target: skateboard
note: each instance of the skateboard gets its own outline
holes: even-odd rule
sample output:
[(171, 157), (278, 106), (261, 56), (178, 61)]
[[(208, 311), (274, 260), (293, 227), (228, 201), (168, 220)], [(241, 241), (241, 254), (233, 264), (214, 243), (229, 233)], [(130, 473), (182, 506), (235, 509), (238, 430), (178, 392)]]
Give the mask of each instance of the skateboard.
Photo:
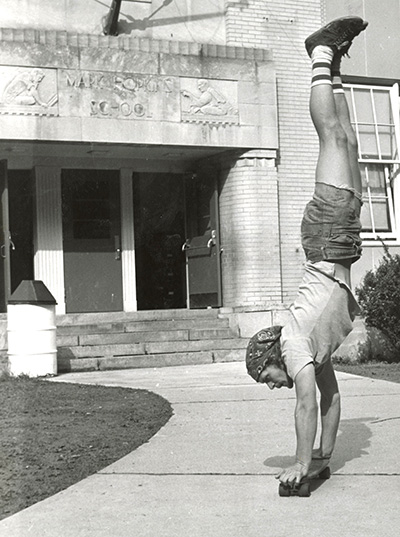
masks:
[(302, 479), (300, 483), (291, 485), (287, 484), (279, 483), (279, 496), (284, 497), (294, 496), (305, 497), (309, 497), (311, 494), (310, 485), (312, 480), (316, 479), (325, 480), (329, 479), (331, 474), (329, 466), (327, 466), (318, 473), (309, 475)]

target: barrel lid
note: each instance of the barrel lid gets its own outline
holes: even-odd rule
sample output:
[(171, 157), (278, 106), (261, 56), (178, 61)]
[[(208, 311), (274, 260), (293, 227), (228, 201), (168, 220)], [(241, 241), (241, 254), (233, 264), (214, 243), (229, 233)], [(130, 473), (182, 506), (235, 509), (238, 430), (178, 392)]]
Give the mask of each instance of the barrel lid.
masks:
[(8, 302), (10, 304), (57, 304), (55, 299), (42, 281), (38, 280), (23, 280), (12, 294)]

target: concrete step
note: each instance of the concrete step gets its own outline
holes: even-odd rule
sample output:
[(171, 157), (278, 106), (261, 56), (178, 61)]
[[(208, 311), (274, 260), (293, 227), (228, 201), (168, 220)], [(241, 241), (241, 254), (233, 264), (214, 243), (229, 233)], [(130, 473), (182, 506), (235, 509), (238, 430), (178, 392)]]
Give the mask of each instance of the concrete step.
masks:
[(228, 319), (220, 316), (218, 310), (168, 310), (128, 313), (120, 312), (109, 314), (76, 314), (57, 317), (58, 372), (145, 367), (158, 367), (170, 365), (199, 364), (212, 363), (218, 361), (230, 361), (243, 360), (247, 341), (239, 338), (230, 328)]
[(57, 346), (92, 345), (105, 345), (128, 344), (133, 344), (146, 341), (186, 341), (208, 339), (223, 339), (232, 337), (232, 332), (228, 329), (223, 328), (221, 329), (190, 330), (149, 331), (143, 332), (122, 332), (102, 334), (82, 334), (75, 336), (63, 336), (57, 337)]
[(64, 347), (58, 347), (58, 357), (80, 358), (112, 356), (132, 356), (141, 354), (145, 355), (181, 353), (188, 352), (197, 352), (219, 350), (245, 349), (247, 342), (246, 340), (237, 338), (229, 338), (231, 339), (215, 340), (181, 341), (153, 342), (145, 342), (133, 344), (101, 345), (87, 345)]
[(114, 322), (103, 322), (84, 324), (63, 324), (57, 326), (57, 335), (60, 336), (86, 334), (101, 334), (110, 333), (133, 332), (158, 331), (197, 329), (214, 329), (217, 321), (219, 327), (224, 327), (228, 328), (229, 322), (227, 318), (216, 319), (202, 318), (197, 319), (155, 320), (130, 320)]
[(113, 312), (85, 313), (58, 315), (56, 319), (57, 326), (72, 325), (105, 323), (114, 322), (139, 321), (154, 321), (165, 320), (174, 321), (180, 319), (217, 319), (219, 315), (219, 310), (210, 308), (209, 309), (193, 310), (185, 309), (163, 310), (154, 310), (131, 312)]
[(64, 354), (58, 357), (58, 368), (59, 372), (87, 371), (99, 370), (118, 369), (149, 368), (158, 367), (207, 364), (236, 361), (244, 361), (244, 349), (236, 349), (222, 349), (194, 352), (180, 352), (153, 354), (110, 355), (97, 357), (93, 357), (71, 358)]

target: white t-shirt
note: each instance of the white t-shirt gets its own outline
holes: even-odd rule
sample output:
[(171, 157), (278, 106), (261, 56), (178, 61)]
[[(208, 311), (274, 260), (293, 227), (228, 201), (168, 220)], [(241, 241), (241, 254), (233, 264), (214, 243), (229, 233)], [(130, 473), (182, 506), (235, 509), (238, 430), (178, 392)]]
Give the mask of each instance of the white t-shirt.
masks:
[(315, 263), (306, 262), (304, 277), (295, 301), (290, 308), (291, 318), (287, 324), (283, 327), (281, 337), (281, 350), (283, 359), (286, 365), (289, 377), (294, 380), (299, 371), (309, 363), (314, 363), (317, 375), (323, 365), (340, 345), (351, 331), (353, 327), (352, 323), (356, 314), (360, 311), (358, 305), (350, 288), (350, 270), (339, 264), (322, 261)]

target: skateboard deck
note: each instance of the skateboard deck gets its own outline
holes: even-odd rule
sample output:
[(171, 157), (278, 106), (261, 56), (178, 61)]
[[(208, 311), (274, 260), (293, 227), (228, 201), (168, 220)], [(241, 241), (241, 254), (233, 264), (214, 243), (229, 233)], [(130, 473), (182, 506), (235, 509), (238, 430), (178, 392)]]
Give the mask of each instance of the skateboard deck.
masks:
[(284, 497), (294, 496), (305, 497), (309, 497), (311, 494), (311, 488), (310, 490), (311, 481), (316, 479), (325, 480), (329, 479), (331, 474), (329, 466), (325, 466), (322, 470), (315, 471), (311, 470), (307, 476), (301, 480), (300, 484), (292, 484), (294, 485), (279, 483), (279, 496)]

